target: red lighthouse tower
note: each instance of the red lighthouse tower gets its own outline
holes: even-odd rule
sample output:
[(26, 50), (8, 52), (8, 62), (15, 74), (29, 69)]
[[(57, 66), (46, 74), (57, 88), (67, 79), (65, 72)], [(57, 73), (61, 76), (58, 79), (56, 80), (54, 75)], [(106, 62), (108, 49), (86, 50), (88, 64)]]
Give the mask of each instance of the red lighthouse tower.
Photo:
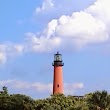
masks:
[(64, 64), (62, 60), (62, 56), (61, 53), (60, 55), (58, 51), (57, 54), (54, 54), (54, 61), (52, 65), (54, 66), (54, 72), (53, 85), (53, 94), (57, 94), (58, 93), (63, 94), (63, 78), (62, 67)]

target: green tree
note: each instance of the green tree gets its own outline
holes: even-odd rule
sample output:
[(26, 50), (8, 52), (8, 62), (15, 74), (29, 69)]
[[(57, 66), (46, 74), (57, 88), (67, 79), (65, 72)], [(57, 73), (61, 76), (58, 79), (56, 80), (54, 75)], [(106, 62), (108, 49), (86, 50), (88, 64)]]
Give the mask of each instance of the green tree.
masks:
[(75, 100), (73, 96), (66, 96), (62, 94), (54, 94), (56, 95), (52, 95), (50, 96), (52, 97), (41, 100), (36, 100), (36, 110), (69, 110), (70, 107), (74, 105), (74, 102)]
[(110, 97), (107, 92), (108, 91), (103, 91), (99, 92), (101, 91), (97, 91), (93, 93), (92, 92), (91, 96), (89, 96), (88, 100), (87, 98), (88, 105), (90, 110), (94, 110), (92, 109), (97, 110), (107, 110), (109, 108), (110, 104)]
[(0, 95), (0, 110), (36, 110), (34, 109), (35, 107), (34, 100), (30, 97), (25, 95), (19, 94), (14, 94), (10, 95), (8, 92), (8, 91), (7, 87), (4, 87), (2, 88), (3, 90)]
[(7, 95), (8, 94), (8, 90), (6, 86), (5, 86), (1, 89), (3, 89), (3, 93)]

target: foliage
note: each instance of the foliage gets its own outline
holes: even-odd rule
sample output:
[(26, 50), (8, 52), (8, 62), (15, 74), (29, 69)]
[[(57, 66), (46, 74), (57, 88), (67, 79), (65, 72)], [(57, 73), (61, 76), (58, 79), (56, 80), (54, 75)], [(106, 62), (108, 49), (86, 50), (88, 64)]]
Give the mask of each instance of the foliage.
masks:
[(88, 100), (87, 98), (89, 108), (91, 109), (94, 108), (94, 110), (96, 109), (97, 110), (97, 109), (100, 110), (108, 110), (110, 106), (110, 95), (108, 95), (107, 91), (103, 91), (99, 92), (101, 91), (97, 91), (95, 92), (90, 94)]
[(0, 110), (35, 110), (33, 109), (34, 107), (34, 100), (31, 98), (25, 95), (19, 94), (14, 94), (10, 95), (8, 92), (7, 88), (5, 87), (3, 87), (3, 91), (1, 91), (0, 96)]
[(51, 95), (49, 98), (43, 99), (34, 100), (30, 97), (22, 94), (9, 94), (8, 91), (7, 87), (3, 87), (2, 89), (3, 89), (0, 93), (0, 110), (110, 110), (110, 95), (106, 92), (108, 91), (97, 91), (92, 93), (86, 94), (86, 95), (82, 97), (78, 96), (66, 96), (62, 94)]

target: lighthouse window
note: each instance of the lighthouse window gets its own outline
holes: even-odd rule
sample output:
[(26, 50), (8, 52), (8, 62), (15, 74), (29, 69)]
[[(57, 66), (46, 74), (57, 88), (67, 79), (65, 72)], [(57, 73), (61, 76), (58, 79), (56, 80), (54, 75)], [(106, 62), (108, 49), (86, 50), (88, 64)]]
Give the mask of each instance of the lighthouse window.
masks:
[(54, 57), (54, 61), (62, 61), (61, 55), (55, 55)]
[(59, 87), (59, 84), (57, 84), (57, 87)]

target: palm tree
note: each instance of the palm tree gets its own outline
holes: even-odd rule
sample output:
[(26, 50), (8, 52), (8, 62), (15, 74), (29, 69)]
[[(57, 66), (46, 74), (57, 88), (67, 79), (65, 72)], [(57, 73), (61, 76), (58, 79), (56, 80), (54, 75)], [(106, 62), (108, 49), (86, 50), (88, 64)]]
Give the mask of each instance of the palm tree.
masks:
[(107, 110), (110, 105), (110, 97), (107, 92), (108, 91), (103, 91), (99, 92), (101, 91), (97, 91), (93, 93), (92, 93), (90, 97), (89, 95), (89, 98), (87, 100), (90, 110), (94, 110), (92, 109), (97, 110)]

